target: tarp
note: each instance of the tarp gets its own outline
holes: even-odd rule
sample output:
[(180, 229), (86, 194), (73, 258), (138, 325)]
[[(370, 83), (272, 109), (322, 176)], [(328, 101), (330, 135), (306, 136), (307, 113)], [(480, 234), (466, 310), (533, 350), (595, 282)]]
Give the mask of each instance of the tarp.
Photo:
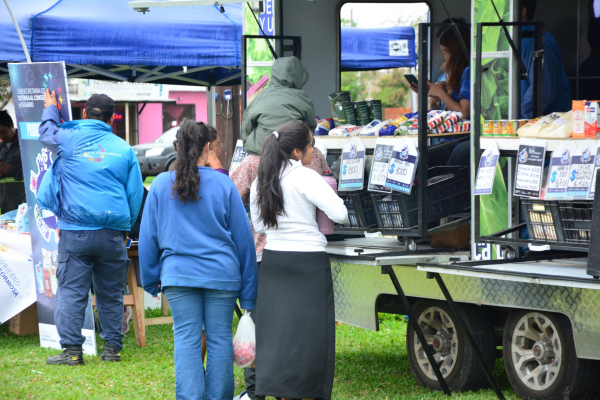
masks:
[[(186, 66), (188, 74), (141, 81), (177, 84), (203, 82), (213, 84), (239, 73), (241, 62), (242, 4), (230, 4), (225, 6), (225, 13), (221, 13), (216, 5), (176, 8), (157, 8), (143, 14), (128, 7), (128, 0), (27, 0), (10, 3), (22, 31), (33, 62), (54, 61), (64, 61), (68, 65), (82, 65), (88, 68), (78, 70), (79, 74), (86, 73), (86, 78), (111, 79), (111, 76), (90, 75), (90, 65), (132, 80), (157, 67), (164, 67), (153, 75), (154, 78), (171, 73), (181, 73)], [(6, 62), (24, 62), (26, 59), (11, 19), (5, 7), (0, 5), (0, 60)], [(118, 66), (136, 66), (135, 75), (133, 69)], [(227, 85), (236, 83), (228, 80)]]
[(341, 71), (353, 71), (387, 69), (416, 66), (415, 33), (413, 27), (397, 27), (373, 29), (365, 29), (349, 27), (341, 27)]

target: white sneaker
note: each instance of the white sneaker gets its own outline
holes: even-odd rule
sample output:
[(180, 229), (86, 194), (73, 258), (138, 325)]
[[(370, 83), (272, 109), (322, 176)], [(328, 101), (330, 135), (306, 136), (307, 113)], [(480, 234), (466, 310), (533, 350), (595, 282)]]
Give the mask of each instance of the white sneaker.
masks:
[(239, 395), (233, 398), (233, 400), (251, 400), (250, 396), (244, 391)]
[(130, 322), (132, 318), (132, 308), (128, 306), (126, 306), (124, 312), (124, 316), (122, 326), (122, 330), (123, 334), (127, 334), (130, 329), (129, 321)]

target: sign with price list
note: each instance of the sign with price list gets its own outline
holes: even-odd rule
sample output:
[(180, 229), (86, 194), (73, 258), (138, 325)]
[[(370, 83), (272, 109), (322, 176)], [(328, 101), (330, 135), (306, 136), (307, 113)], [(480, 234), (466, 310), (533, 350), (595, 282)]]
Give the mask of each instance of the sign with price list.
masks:
[(357, 138), (352, 138), (344, 145), (340, 170), (339, 191), (354, 191), (363, 189), (364, 177), (364, 166), (365, 148), (361, 140)]
[(476, 195), (490, 195), (492, 192), (499, 155), (499, 151), (495, 140), (493, 140), (491, 145), (482, 155), (479, 165), (476, 182), (474, 193)]
[(389, 162), (394, 148), (395, 140), (389, 139), (378, 139), (374, 151), (372, 165), (369, 180), (368, 190), (374, 192), (391, 193), (392, 189), (385, 186)]
[(597, 146), (597, 140), (584, 140), (576, 142), (576, 149), (573, 155), (568, 180), (567, 197), (572, 197), (576, 199), (585, 199), (587, 198), (590, 185), (593, 180), (593, 176)]
[(539, 198), (541, 193), (543, 169), (544, 165), (546, 146), (546, 140), (525, 138), (521, 138), (519, 144), (519, 148), (517, 156), (517, 164), (515, 176), (515, 180), (514, 195), (524, 197)]
[(546, 198), (560, 198), (565, 196), (567, 190), (569, 173), (574, 152), (575, 152), (575, 144), (570, 141), (561, 141), (551, 156), (547, 181), (547, 187)]
[(414, 181), (414, 177), (419, 156), (419, 152), (411, 138), (404, 137), (401, 142), (394, 147), (391, 158), (389, 162), (385, 186), (392, 189), (406, 194), (410, 194)]

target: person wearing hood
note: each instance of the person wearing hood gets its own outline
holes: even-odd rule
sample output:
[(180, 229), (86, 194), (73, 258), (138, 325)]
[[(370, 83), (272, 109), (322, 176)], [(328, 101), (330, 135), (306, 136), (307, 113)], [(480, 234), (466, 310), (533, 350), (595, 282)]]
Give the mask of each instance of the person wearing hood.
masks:
[(39, 141), (57, 157), (39, 185), (37, 200), (39, 208), (53, 212), (58, 218), (57, 227), (59, 231), (57, 280), (58, 286), (55, 299), (54, 320), (63, 350), (59, 355), (48, 357), (47, 364), (84, 365), (82, 346), (86, 339), (81, 333), (90, 289), (93, 282), (104, 347), (100, 358), (104, 361), (121, 361), (120, 351), (123, 347), (123, 295), (129, 264), (125, 242), (126, 236), (137, 219), (143, 196), (141, 171), (134, 151), (129, 144), (114, 134), (111, 126), (114, 120), (115, 106), (111, 98), (102, 94), (95, 94), (87, 101), (82, 119), (61, 124), (56, 94), (47, 90), (44, 97), (45, 105), (39, 130)]
[(291, 121), (304, 122), (313, 133), (317, 126), (314, 107), (313, 103), (302, 89), (309, 79), (309, 74), (297, 57), (281, 57), (274, 61), (271, 72), (271, 78), (269, 86), (252, 101), (245, 111), (242, 121), (242, 129), (244, 148), (246, 154), (260, 156), (264, 139), (282, 124)]
[[(236, 170), (231, 173), (231, 177), (245, 205), (249, 205), (250, 189), (252, 184), (256, 178), (263, 144), (268, 135), (285, 122), (294, 121), (305, 123), (313, 133), (316, 128), (316, 121), (313, 103), (301, 89), (309, 79), (309, 74), (296, 57), (285, 57), (276, 59), (273, 65), (270, 85), (261, 93), (254, 100), (245, 111), (242, 123), (242, 130), (245, 150), (248, 154)], [(255, 395), (255, 368), (244, 368), (246, 390), (235, 398), (241, 400), (262, 400), (263, 397)], [(324, 156), (318, 149), (314, 149), (310, 164), (305, 166), (321, 175), (326, 172), (329, 168)], [(266, 244), (266, 234), (257, 232), (253, 229), (257, 260), (259, 268), (263, 250)], [(250, 316), (253, 320), (256, 313), (254, 309), (250, 309)]]

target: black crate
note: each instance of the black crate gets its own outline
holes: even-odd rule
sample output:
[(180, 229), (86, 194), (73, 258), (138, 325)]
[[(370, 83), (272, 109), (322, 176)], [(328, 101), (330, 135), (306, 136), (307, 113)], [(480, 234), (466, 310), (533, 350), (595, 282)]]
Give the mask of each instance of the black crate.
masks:
[[(428, 182), (437, 177), (448, 175), (448, 177), (428, 184), (428, 198), (423, 201), (427, 206), (428, 219), (430, 223), (436, 224), (438, 220), (464, 210), (470, 206), (470, 196), (469, 173), (468, 167), (435, 167), (428, 169)], [(390, 195), (372, 193), (379, 227), (386, 228), (407, 229), (418, 225), (418, 184), (412, 188), (410, 195), (394, 192)]]
[(365, 188), (359, 191), (349, 192), (338, 192), (339, 197), (343, 199), (348, 212), (348, 220), (344, 225), (338, 225), (347, 228), (368, 228), (377, 226), (377, 220), (371, 195)]
[(551, 241), (564, 241), (563, 231), (561, 228), (561, 220), (559, 212), (558, 201), (549, 201), (530, 199), (521, 199), (521, 203), (526, 215), (526, 221), (530, 239), (534, 240)]
[(590, 240), (592, 225), (592, 219), (593, 201), (583, 201), (559, 201), (558, 204), (561, 225), (564, 241), (572, 243), (576, 243), (589, 244)]

